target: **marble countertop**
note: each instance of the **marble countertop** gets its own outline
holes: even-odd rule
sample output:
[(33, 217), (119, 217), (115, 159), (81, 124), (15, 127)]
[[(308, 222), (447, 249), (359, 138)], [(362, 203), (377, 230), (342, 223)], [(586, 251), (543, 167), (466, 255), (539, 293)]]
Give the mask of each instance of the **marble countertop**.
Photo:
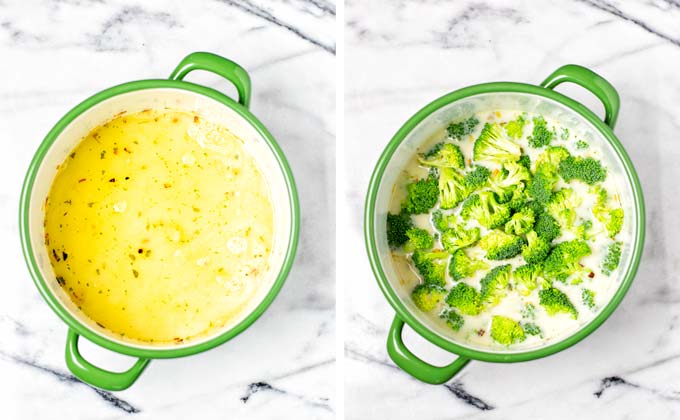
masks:
[[(0, 265), (4, 268), (0, 310), (0, 417), (4, 419), (186, 419), (270, 419), (275, 418), (332, 419), (336, 410), (335, 389), (335, 332), (334, 241), (326, 233), (335, 216), (334, 168), (335, 164), (335, 1), (327, 0), (141, 1), (137, 0), (73, 1), (46, 0), (42, 1), (2, 0), (0, 4), (0, 129), (4, 151), (0, 156)], [(196, 50), (210, 51), (234, 59), (249, 71), (253, 84), (252, 111), (269, 128), (289, 158), (299, 187), (303, 228), (296, 263), (277, 299), (251, 328), (222, 346), (202, 354), (181, 359), (153, 361), (135, 385), (126, 391), (113, 393), (97, 390), (78, 381), (68, 372), (63, 358), (67, 326), (46, 306), (33, 284), (22, 259), (17, 226), (18, 197), (27, 165), (45, 134), (68, 109), (101, 89), (129, 80), (166, 77), (185, 55)], [(112, 370), (128, 368), (132, 359), (83, 343), (83, 354), (89, 359)], [(235, 90), (219, 77), (205, 73), (193, 74), (188, 79), (234, 94)]]
[[(345, 147), (344, 184), (339, 223), (348, 225), (342, 241), (351, 244), (339, 254), (338, 277), (347, 281), (345, 299), (345, 411), (347, 419), (535, 419), (615, 419), (634, 418), (675, 419), (680, 417), (680, 281), (680, 243), (677, 239), (680, 226), (677, 209), (680, 204), (680, 107), (680, 4), (677, 0), (627, 1), (586, 0), (533, 2), (483, 1), (370, 1), (350, 0), (346, 2)], [(627, 149), (640, 176), (646, 200), (648, 221), (644, 256), (632, 288), (616, 312), (598, 330), (576, 346), (548, 358), (510, 365), (471, 362), (456, 378), (442, 386), (427, 385), (409, 377), (389, 360), (385, 347), (387, 331), (394, 314), (374, 280), (363, 245), (362, 220), (365, 193), (372, 169), (384, 147), (404, 121), (427, 103), (445, 93), (475, 83), (503, 80), (537, 83), (566, 62), (584, 65), (606, 77), (621, 95), (621, 111), (615, 132)], [(454, 358), (408, 330), (404, 339), (416, 354), (435, 364), (447, 364)], [(603, 115), (602, 106), (580, 88), (563, 85), (557, 89), (579, 100)]]

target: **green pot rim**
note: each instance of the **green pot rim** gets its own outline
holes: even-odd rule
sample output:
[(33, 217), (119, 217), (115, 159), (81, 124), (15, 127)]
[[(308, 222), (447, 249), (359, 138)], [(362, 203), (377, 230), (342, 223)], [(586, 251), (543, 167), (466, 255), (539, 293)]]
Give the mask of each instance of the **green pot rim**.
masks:
[[(29, 166), (22, 188), (19, 210), (19, 221), (20, 235), (23, 252), (29, 271), (37, 288), (47, 303), (71, 329), (96, 344), (110, 350), (130, 356), (153, 359), (182, 357), (202, 352), (213, 348), (233, 338), (247, 328), (260, 317), (275, 298), (284, 283), (293, 263), (299, 239), (299, 227), (300, 219), (298, 194), (291, 169), (280, 147), (266, 128), (248, 109), (225, 95), (211, 88), (184, 81), (161, 79), (149, 79), (125, 83), (104, 90), (88, 98), (69, 111), (50, 131), (40, 145)], [(141, 348), (116, 342), (83, 324), (72, 315), (51, 292), (41, 275), (34, 255), (29, 230), (29, 203), (37, 173), (47, 152), (61, 132), (77, 117), (95, 105), (112, 97), (131, 92), (152, 89), (176, 89), (192, 92), (212, 99), (232, 109), (251, 125), (264, 139), (275, 158), (284, 177), (290, 202), (291, 222), (287, 247), (281, 268), (269, 291), (261, 303), (240, 322), (225, 332), (206, 341), (180, 348), (167, 348), (161, 349)]]
[[(449, 93), (433, 101), (418, 111), (401, 127), (390, 141), (379, 158), (371, 178), (365, 203), (364, 220), (365, 243), (372, 270), (383, 293), (400, 318), (404, 321), (420, 335), (432, 343), (454, 354), (481, 361), (510, 363), (532, 360), (548, 356), (568, 348), (585, 338), (598, 328), (614, 311), (622, 300), (631, 285), (640, 262), (644, 243), (645, 231), (645, 209), (641, 185), (631, 160), (610, 127), (585, 106), (553, 90), (534, 85), (514, 82), (493, 82), (470, 86)], [(378, 189), (387, 165), (396, 149), (410, 132), (424, 119), (443, 106), (467, 97), (486, 93), (522, 93), (544, 97), (557, 102), (575, 111), (596, 127), (610, 144), (624, 167), (626, 176), (632, 188), (634, 205), (637, 215), (637, 228), (633, 235), (637, 240), (633, 245), (630, 263), (626, 268), (618, 289), (609, 302), (594, 319), (573, 334), (556, 343), (532, 350), (509, 353), (486, 351), (471, 348), (449, 341), (433, 331), (418, 320), (403, 304), (387, 278), (381, 264), (376, 246), (375, 229), (375, 207)]]

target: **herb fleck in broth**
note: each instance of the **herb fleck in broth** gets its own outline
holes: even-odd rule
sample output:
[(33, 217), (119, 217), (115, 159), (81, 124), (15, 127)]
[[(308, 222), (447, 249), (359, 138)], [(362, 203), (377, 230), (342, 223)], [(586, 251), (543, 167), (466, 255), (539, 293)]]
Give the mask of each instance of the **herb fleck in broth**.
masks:
[[(501, 350), (517, 350), (537, 347), (566, 337), (594, 318), (618, 288), (622, 263), (608, 254), (625, 255), (630, 242), (630, 229), (626, 226), (610, 235), (607, 223), (611, 209), (629, 208), (621, 199), (623, 179), (608, 167), (600, 145), (586, 140), (579, 132), (571, 132), (552, 119), (511, 110), (492, 112), (480, 112), (432, 135), (409, 162), (399, 176), (392, 193), (388, 221), (388, 239), (391, 243), (394, 266), (401, 285), (412, 292), (411, 301), (420, 308), (421, 315), (441, 333), (474, 347)], [(536, 175), (536, 165), (547, 148), (564, 148), (571, 160), (563, 165), (556, 159), (553, 189), (548, 188), (548, 202), (559, 190), (571, 190), (575, 205), (570, 214), (559, 219), (560, 232), (538, 256), (527, 253), (527, 259), (536, 258), (535, 266), (516, 275), (516, 269), (529, 263), (521, 251), (527, 246), (527, 233), (538, 229), (535, 220), (522, 224), (519, 220), (509, 228), (505, 225), (516, 214), (527, 210), (538, 189), (528, 188)], [(546, 255), (556, 254), (555, 245), (575, 240), (587, 244), (588, 255), (579, 256), (573, 272), (566, 276), (544, 268)], [(512, 142), (509, 149), (513, 158), (473, 159), (475, 143), (488, 122), (502, 138)], [(474, 215), (475, 206), (469, 205), (467, 217), (461, 217), (466, 201), (474, 194), (489, 197), (510, 209), (505, 218), (501, 217), (485, 226)], [(511, 161), (528, 165), (527, 179), (520, 182), (525, 190), (512, 194), (499, 186)], [(473, 185), (467, 177), (477, 165), (487, 168), (488, 178), (478, 187), (452, 188), (442, 194), (441, 176), (456, 180), (457, 185)], [(553, 308), (541, 304), (541, 295), (546, 303), (555, 298), (553, 288), (562, 293), (573, 304), (573, 311), (551, 312)], [(509, 230), (514, 238), (509, 238), (505, 248), (497, 247), (496, 239)], [(409, 185), (430, 178), (432, 184), (410, 187), (420, 195), (409, 193)], [(478, 305), (465, 306), (465, 292), (479, 300)], [(503, 291), (495, 297), (492, 286), (496, 280)], [(441, 142), (452, 144), (460, 149), (462, 158), (449, 146), (440, 146)], [(523, 275), (533, 281), (529, 290), (521, 279)], [(457, 226), (464, 231), (458, 234), (445, 233)], [(438, 188), (436, 200), (430, 196), (433, 184)], [(409, 223), (414, 229), (409, 236), (403, 234)], [(594, 164), (587, 157), (602, 163), (604, 171)], [(406, 219), (396, 217), (405, 210), (409, 214)], [(549, 212), (547, 201), (539, 211)], [(603, 217), (603, 208), (607, 208), (607, 217)], [(425, 268), (432, 260), (436, 264)], [(452, 270), (453, 259), (458, 262)], [(497, 327), (492, 337), (492, 326)], [(477, 265), (473, 270), (467, 264)]]
[(59, 284), (86, 315), (104, 328), (129, 339), (156, 343), (179, 342), (209, 333), (236, 318), (256, 295), (268, 272), (273, 234), (273, 209), (266, 180), (242, 140), (225, 128), (186, 112), (147, 110), (136, 114), (119, 116), (90, 132), (60, 166), (45, 205), (45, 242)]

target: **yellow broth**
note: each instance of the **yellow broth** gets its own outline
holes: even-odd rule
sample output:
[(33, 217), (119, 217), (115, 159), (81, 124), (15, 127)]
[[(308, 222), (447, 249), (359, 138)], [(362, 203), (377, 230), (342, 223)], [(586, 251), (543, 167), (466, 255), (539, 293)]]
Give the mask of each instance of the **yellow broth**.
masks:
[(268, 270), (273, 236), (273, 210), (266, 179), (242, 140), (223, 127), (186, 112), (148, 110), (131, 115), (122, 115), (91, 131), (60, 166), (45, 205), (45, 242), (57, 280), (80, 310), (100, 326), (128, 339), (146, 342), (179, 342), (209, 333), (238, 317), (257, 293)]

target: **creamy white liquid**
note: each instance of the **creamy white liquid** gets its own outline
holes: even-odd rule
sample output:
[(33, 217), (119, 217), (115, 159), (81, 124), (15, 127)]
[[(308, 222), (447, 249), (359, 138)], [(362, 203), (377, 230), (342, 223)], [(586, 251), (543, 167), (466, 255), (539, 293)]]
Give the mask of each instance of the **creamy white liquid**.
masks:
[[(608, 236), (604, 227), (590, 212), (597, 197), (589, 192), (590, 186), (577, 180), (566, 184), (561, 178), (555, 189), (570, 188), (583, 200), (577, 211), (576, 226), (586, 219), (593, 222), (592, 232), (602, 232), (587, 241), (593, 254), (582, 259), (580, 263), (594, 273), (594, 277), (582, 276), (582, 284), (572, 285), (556, 281), (552, 284), (567, 294), (579, 313), (577, 320), (562, 312), (550, 317), (539, 304), (538, 287), (525, 297), (513, 289), (497, 306), (485, 310), (477, 316), (463, 315), (465, 322), (459, 331), (452, 330), (438, 315), (448, 306), (442, 301), (437, 309), (422, 315), (440, 331), (460, 342), (479, 348), (499, 350), (518, 350), (539, 347), (551, 342), (555, 342), (570, 335), (593, 319), (608, 302), (619, 287), (621, 271), (626, 262), (623, 256), (618, 268), (608, 276), (602, 273), (601, 266), (608, 247), (613, 241)], [(493, 315), (502, 315), (523, 323), (528, 322), (538, 325), (542, 331), (542, 336), (527, 335), (524, 341), (507, 347), (492, 340), (490, 336), (490, 324)], [(557, 134), (549, 145), (566, 147), (573, 156), (592, 157), (599, 160), (606, 166), (600, 146), (592, 141), (588, 149), (577, 149), (576, 142), (583, 139), (581, 133), (571, 130), (563, 137), (563, 130), (558, 121), (545, 117), (549, 128), (554, 128)], [(480, 122), (473, 133), (460, 141), (448, 140), (458, 145), (465, 156), (466, 169), (470, 167), (474, 142), (486, 122), (504, 123), (516, 119), (522, 112), (510, 110), (501, 110), (494, 112), (481, 112), (474, 115)], [(390, 212), (399, 213), (401, 204), (406, 195), (406, 185), (416, 179), (427, 177), (429, 168), (421, 166), (415, 154), (397, 180), (390, 202)], [(398, 250), (393, 252), (393, 260), (401, 284), (410, 290), (422, 281), (410, 262), (409, 256)], [(608, 191), (610, 205), (623, 207), (625, 213), (630, 208), (626, 203), (620, 203), (624, 180), (608, 168), (607, 178), (600, 185)], [(529, 146), (526, 137), (531, 134), (534, 114), (524, 114), (527, 120), (521, 140), (513, 139), (531, 159), (532, 165), (545, 148), (537, 149)], [(437, 232), (430, 222), (431, 214), (412, 215), (415, 225), (433, 234)], [(425, 152), (437, 143), (447, 139), (446, 131), (443, 127), (440, 132), (434, 134), (417, 152)], [(624, 221), (624, 227), (615, 240), (623, 242), (622, 255), (627, 255), (631, 234)], [(487, 261), (491, 268), (498, 265), (511, 264), (513, 269), (525, 264), (521, 256), (500, 261)], [(582, 303), (582, 291), (585, 287), (595, 293), (595, 306), (592, 310)], [(489, 270), (480, 270), (474, 276), (461, 280), (479, 290), (481, 280)], [(468, 256), (482, 258), (486, 252), (476, 245), (465, 250)], [(534, 305), (535, 318), (523, 318), (522, 312), (528, 302)], [(573, 233), (562, 229), (562, 235), (554, 240), (553, 244), (574, 239)], [(483, 236), (489, 231), (473, 220), (467, 225), (480, 227)], [(447, 273), (447, 290), (457, 284)], [(460, 212), (460, 204), (452, 210), (442, 210), (446, 214)], [(484, 166), (492, 170), (501, 166), (483, 162)], [(440, 241), (435, 243), (435, 248), (442, 248)]]

